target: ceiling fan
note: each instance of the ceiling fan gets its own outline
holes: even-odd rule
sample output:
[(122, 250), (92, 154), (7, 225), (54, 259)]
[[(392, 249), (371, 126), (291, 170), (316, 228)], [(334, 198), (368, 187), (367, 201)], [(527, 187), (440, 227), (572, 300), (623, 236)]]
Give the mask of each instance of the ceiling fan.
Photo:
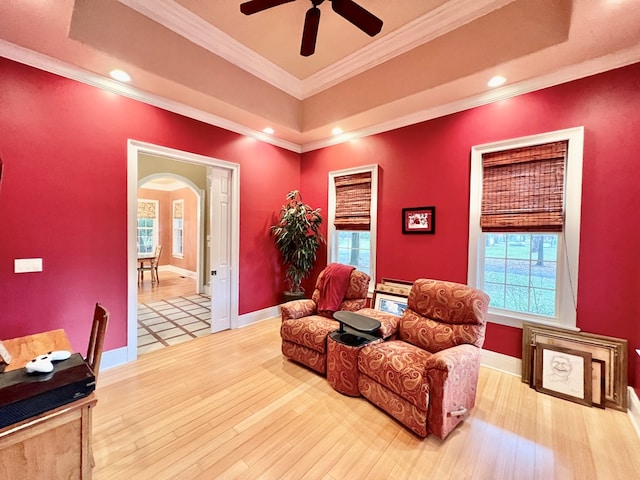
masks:
[[(383, 24), (382, 20), (375, 16), (352, 0), (329, 0), (332, 4), (332, 9), (337, 13), (357, 27), (372, 37), (380, 32)], [(300, 52), (301, 56), (310, 56), (315, 52), (315, 48), (320, 18), (320, 9), (317, 7), (325, 1), (323, 0), (310, 0), (313, 5), (306, 13)], [(240, 5), (240, 11), (246, 15), (251, 15), (273, 7), (292, 2), (293, 0), (249, 0)]]

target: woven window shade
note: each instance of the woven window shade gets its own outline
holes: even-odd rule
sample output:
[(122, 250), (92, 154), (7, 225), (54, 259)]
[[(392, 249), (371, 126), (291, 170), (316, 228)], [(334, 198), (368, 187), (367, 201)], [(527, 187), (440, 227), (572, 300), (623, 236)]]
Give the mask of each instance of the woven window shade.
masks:
[(183, 218), (183, 210), (184, 204), (182, 201), (178, 201), (174, 203), (174, 207), (173, 218), (175, 219), (179, 219)]
[(156, 218), (156, 206), (155, 202), (138, 201), (138, 205), (137, 218)]
[(342, 176), (335, 178), (336, 198), (336, 208), (334, 225), (337, 230), (370, 230), (371, 184), (371, 172), (360, 173)]
[(483, 232), (522, 231), (526, 232), (547, 231), (562, 231), (564, 220), (564, 172), (567, 149), (567, 142), (563, 141), (534, 146), (483, 154), (483, 188), (480, 224)]

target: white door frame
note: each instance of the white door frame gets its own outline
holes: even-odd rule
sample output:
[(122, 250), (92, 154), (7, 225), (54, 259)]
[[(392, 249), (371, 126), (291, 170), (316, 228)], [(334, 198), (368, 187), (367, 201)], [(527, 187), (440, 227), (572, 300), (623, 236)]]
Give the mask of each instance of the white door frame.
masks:
[(127, 144), (127, 205), (128, 209), (127, 248), (128, 269), (127, 308), (127, 362), (137, 359), (137, 204), (138, 174), (138, 158), (140, 153), (172, 158), (176, 160), (227, 169), (230, 173), (231, 192), (230, 259), (230, 323), (232, 329), (238, 327), (239, 298), (239, 219), (240, 165), (238, 164), (214, 158), (130, 139)]
[(138, 181), (138, 188), (144, 188), (145, 184), (156, 179), (169, 178), (173, 179), (183, 184), (193, 192), (197, 198), (197, 210), (196, 214), (197, 222), (197, 226), (196, 263), (196, 294), (204, 293), (204, 280), (205, 276), (204, 271), (204, 244), (203, 237), (205, 229), (204, 207), (205, 191), (201, 189), (189, 179), (174, 173), (166, 173), (155, 173), (143, 178)]

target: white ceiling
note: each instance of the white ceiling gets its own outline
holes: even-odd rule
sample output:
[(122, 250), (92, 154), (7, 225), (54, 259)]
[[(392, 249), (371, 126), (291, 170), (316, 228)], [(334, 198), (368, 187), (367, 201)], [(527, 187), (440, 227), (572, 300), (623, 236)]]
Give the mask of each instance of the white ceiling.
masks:
[[(247, 17), (240, 12), (241, 0), (32, 0), (0, 3), (0, 55), (127, 95), (241, 133), (251, 135), (295, 151), (306, 151), (359, 136), (391, 129), (640, 61), (640, 0), (356, 0), (359, 4), (384, 21), (382, 32), (372, 39), (333, 11), (328, 0), (320, 5), (321, 19), (315, 55), (306, 58), (299, 55), (302, 28), (311, 0), (296, 0)], [(127, 87), (107, 78), (109, 70), (119, 67), (129, 72), (133, 79)], [(496, 73), (508, 77), (505, 86), (490, 91), (485, 83)], [(339, 125), (346, 133), (332, 138), (331, 129)], [(259, 132), (268, 125), (276, 131), (271, 137)]]

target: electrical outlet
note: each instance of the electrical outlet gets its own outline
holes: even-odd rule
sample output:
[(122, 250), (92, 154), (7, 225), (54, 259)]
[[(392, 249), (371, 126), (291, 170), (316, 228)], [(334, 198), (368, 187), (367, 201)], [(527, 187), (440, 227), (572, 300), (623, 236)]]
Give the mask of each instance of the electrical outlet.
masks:
[(14, 259), (14, 273), (40, 272), (43, 271), (43, 263), (42, 258), (28, 258), (26, 259)]

